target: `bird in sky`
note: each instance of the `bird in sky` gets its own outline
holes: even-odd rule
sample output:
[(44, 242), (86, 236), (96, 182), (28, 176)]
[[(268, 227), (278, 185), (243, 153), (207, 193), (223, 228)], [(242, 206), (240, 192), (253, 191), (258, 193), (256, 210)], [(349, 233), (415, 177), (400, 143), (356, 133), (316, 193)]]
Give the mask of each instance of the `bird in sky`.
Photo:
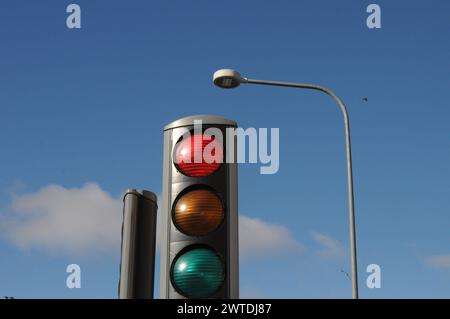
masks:
[(363, 97), (363, 99), (362, 100), (366, 102), (368, 102), (368, 98), (367, 97)]
[(341, 272), (345, 274), (346, 275), (349, 280), (350, 278), (350, 277), (348, 273), (342, 269), (341, 268)]

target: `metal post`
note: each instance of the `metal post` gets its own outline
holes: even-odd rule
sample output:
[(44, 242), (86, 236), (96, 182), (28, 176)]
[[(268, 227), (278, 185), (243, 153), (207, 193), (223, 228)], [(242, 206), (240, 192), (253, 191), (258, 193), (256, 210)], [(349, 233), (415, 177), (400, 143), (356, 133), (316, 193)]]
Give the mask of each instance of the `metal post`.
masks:
[(157, 199), (155, 194), (146, 190), (140, 191), (133, 189), (128, 189), (124, 196), (121, 255), (119, 290), (119, 299), (153, 299), (155, 251), (157, 210)]
[(277, 86), (310, 89), (320, 91), (325, 93), (332, 97), (338, 104), (343, 114), (344, 119), (346, 142), (347, 169), (348, 185), (348, 195), (349, 227), (350, 247), (352, 274), (352, 295), (353, 299), (359, 299), (358, 286), (357, 264), (356, 245), (356, 227), (355, 222), (354, 199), (353, 182), (352, 161), (351, 150), (350, 129), (348, 111), (343, 101), (333, 92), (321, 86), (315, 85), (295, 83), (267, 81), (263, 80), (255, 80), (246, 78), (242, 78), (239, 82), (244, 83)]

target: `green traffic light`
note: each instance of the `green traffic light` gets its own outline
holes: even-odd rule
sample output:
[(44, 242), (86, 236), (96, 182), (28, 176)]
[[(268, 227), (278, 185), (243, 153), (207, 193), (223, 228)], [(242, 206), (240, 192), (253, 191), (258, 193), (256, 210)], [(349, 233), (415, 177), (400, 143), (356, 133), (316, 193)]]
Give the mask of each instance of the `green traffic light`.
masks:
[(194, 248), (182, 254), (176, 259), (173, 267), (171, 276), (176, 289), (183, 295), (188, 298), (207, 298), (220, 288), (225, 276), (224, 266), (221, 259), (213, 250), (206, 248)]

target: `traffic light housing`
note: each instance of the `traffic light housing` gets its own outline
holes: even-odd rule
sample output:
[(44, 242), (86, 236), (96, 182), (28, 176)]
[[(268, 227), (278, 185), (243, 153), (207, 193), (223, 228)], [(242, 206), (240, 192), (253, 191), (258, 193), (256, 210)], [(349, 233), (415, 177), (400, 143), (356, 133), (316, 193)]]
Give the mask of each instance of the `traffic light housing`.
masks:
[(144, 190), (128, 189), (124, 195), (123, 200), (123, 216), (122, 231), (121, 252), (120, 277), (118, 291), (120, 299), (153, 299), (154, 281), (155, 248), (156, 236), (157, 212), (157, 196), (152, 192)]
[(164, 149), (163, 190), (160, 213), (162, 228), (161, 237), (160, 294), (161, 298), (177, 299), (190, 298), (238, 298), (239, 293), (238, 280), (238, 226), (237, 193), (236, 139), (234, 134), (230, 134), (237, 126), (235, 122), (216, 116), (190, 116), (171, 123), (164, 128)]

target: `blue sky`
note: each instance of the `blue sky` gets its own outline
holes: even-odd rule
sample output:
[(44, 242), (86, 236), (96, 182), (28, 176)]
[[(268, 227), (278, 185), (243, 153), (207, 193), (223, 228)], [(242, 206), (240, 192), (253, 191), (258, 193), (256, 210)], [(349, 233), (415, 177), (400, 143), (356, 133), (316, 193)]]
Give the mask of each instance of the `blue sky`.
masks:
[[(184, 116), (204, 113), (221, 115), (237, 121), (241, 127), (280, 128), (280, 171), (274, 175), (259, 175), (259, 165), (244, 164), (239, 167), (239, 207), (247, 225), (252, 222), (273, 232), (275, 241), (265, 255), (250, 253), (261, 248), (248, 238), (241, 255), (241, 296), (270, 298), (350, 298), (351, 282), (340, 270), (349, 272), (345, 150), (342, 116), (333, 101), (323, 94), (292, 89), (249, 86), (224, 92), (210, 83), (214, 70), (229, 66), (252, 78), (321, 84), (341, 95), (349, 108), (352, 130), (361, 298), (450, 297), (450, 199), (450, 151), (449, 147), (450, 53), (449, 1), (376, 1), (382, 8), (382, 29), (368, 30), (366, 8), (372, 1), (212, 1), (75, 1), (82, 9), (82, 29), (70, 30), (65, 26), (67, 2), (53, 0), (34, 2), (16, 0), (0, 3), (0, 295), (39, 298), (116, 298), (120, 243), (111, 230), (117, 228), (121, 195), (126, 188), (145, 188), (160, 193), (162, 173), (162, 130), (165, 124)], [(65, 267), (72, 262), (82, 266), (82, 289), (67, 289)], [(365, 268), (374, 262), (382, 268), (382, 288), (367, 289)], [(98, 207), (111, 211), (111, 217), (98, 214)], [(96, 237), (98, 228), (111, 237)], [(92, 200), (89, 191), (99, 195)]]

